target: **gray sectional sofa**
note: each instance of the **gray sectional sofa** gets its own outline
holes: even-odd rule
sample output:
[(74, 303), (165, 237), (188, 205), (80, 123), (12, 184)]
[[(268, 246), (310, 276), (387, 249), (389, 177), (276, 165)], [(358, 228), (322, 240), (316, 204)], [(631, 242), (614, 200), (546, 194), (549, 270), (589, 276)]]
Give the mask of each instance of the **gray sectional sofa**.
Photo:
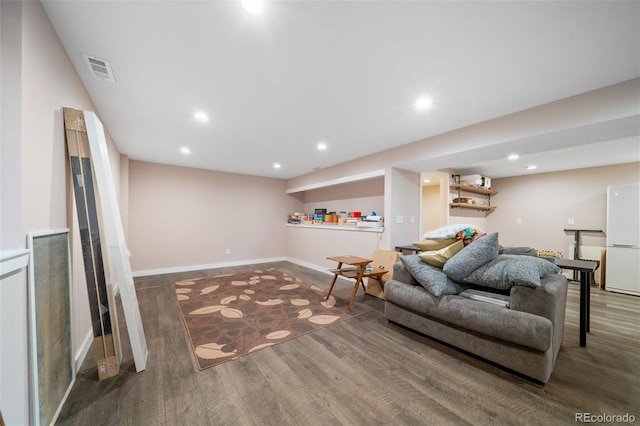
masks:
[[(427, 267), (427, 281), (433, 281), (432, 274), (447, 273), (447, 266), (458, 260), (454, 276), (458, 273), (456, 281), (445, 276), (445, 288), (434, 290), (431, 282), (426, 282), (421, 270), (425, 267), (415, 260), (416, 255), (404, 256), (394, 265), (393, 278), (385, 284), (385, 316), (391, 323), (396, 323), (498, 364), (543, 384), (549, 380), (563, 339), (567, 289), (567, 280), (562, 274), (548, 272), (558, 270), (552, 263), (542, 259), (523, 256), (511, 256), (498, 253), (497, 236), (480, 244), (481, 239), (464, 248), (441, 269)], [(470, 298), (458, 293), (470, 286), (497, 294), (497, 298), (507, 299), (508, 306), (504, 306)], [(471, 278), (480, 276), (496, 281), (496, 288), (474, 285), (460, 278), (461, 274)], [(539, 272), (523, 272), (533, 274), (534, 278), (521, 278), (522, 271), (528, 269), (528, 265), (535, 265), (534, 269), (541, 268)], [(484, 253), (491, 250), (490, 260), (473, 258), (474, 253)], [(499, 268), (497, 277), (490, 272)], [(543, 263), (549, 263), (550, 271)], [(416, 273), (416, 264), (420, 269)]]

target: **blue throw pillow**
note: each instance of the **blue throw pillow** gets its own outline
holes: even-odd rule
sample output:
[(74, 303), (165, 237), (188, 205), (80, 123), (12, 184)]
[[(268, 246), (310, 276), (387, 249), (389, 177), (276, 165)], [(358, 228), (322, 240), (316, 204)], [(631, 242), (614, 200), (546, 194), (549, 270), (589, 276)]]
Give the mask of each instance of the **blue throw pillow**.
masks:
[(445, 295), (459, 294), (464, 289), (461, 285), (450, 280), (441, 269), (431, 266), (421, 260), (419, 255), (406, 255), (399, 258), (407, 270), (416, 280), (422, 286), (432, 295), (438, 297)]
[(492, 233), (476, 240), (466, 246), (445, 263), (443, 269), (444, 273), (451, 279), (455, 281), (463, 282), (466, 276), (478, 268), (484, 265), (497, 257), (499, 253), (498, 233)]
[(499, 255), (496, 259), (482, 266), (471, 273), (465, 279), (466, 282), (497, 289), (506, 290), (510, 289), (514, 285), (519, 285), (531, 287), (537, 287), (541, 285), (540, 278), (548, 274), (558, 273), (559, 269), (558, 266), (542, 258), (530, 256), (510, 255)]

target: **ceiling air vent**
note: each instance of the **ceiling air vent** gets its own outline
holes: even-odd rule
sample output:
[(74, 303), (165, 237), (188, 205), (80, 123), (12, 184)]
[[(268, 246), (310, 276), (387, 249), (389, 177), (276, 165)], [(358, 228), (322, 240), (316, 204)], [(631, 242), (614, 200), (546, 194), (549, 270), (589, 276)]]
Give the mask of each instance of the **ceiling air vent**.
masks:
[(110, 63), (106, 60), (91, 56), (90, 55), (82, 54), (82, 56), (91, 74), (100, 79), (115, 82), (115, 79), (111, 67)]

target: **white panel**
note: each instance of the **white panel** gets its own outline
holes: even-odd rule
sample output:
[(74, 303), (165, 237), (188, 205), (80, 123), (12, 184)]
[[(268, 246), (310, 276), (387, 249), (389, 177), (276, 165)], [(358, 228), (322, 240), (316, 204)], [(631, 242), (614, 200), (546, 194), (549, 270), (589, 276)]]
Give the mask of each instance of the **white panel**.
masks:
[(102, 124), (93, 112), (83, 111), (84, 115), (98, 190), (105, 233), (105, 239), (109, 248), (110, 260), (113, 261), (120, 290), (122, 303), (136, 369), (139, 372), (146, 369), (148, 351), (129, 260), (129, 251), (127, 247), (115, 190), (113, 176), (111, 169), (104, 131)]
[(612, 186), (607, 188), (608, 205), (607, 208), (607, 247), (618, 244), (623, 245), (640, 245), (640, 183), (636, 184)]
[(636, 249), (609, 247), (607, 251), (606, 278), (606, 283), (605, 288), (610, 291), (621, 292), (640, 296), (640, 249)]
[[(18, 425), (29, 424), (29, 379), (28, 362), (27, 293), (27, 269), (11, 267), (11, 273), (4, 273), (0, 275), (0, 398), (0, 407), (6, 425)], [(10, 259), (14, 259), (18, 256), (28, 262), (30, 258), (28, 249), (13, 252)], [(0, 265), (4, 266), (5, 253), (0, 253)]]

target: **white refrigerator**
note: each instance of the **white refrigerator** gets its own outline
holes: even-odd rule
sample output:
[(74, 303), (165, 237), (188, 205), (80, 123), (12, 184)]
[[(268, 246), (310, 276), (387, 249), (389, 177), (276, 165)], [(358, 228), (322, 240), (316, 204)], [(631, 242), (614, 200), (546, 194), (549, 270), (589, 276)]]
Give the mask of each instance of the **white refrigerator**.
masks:
[(606, 243), (607, 247), (606, 258), (606, 277), (605, 286), (606, 290), (640, 296), (640, 183), (612, 186), (607, 187), (607, 226)]

